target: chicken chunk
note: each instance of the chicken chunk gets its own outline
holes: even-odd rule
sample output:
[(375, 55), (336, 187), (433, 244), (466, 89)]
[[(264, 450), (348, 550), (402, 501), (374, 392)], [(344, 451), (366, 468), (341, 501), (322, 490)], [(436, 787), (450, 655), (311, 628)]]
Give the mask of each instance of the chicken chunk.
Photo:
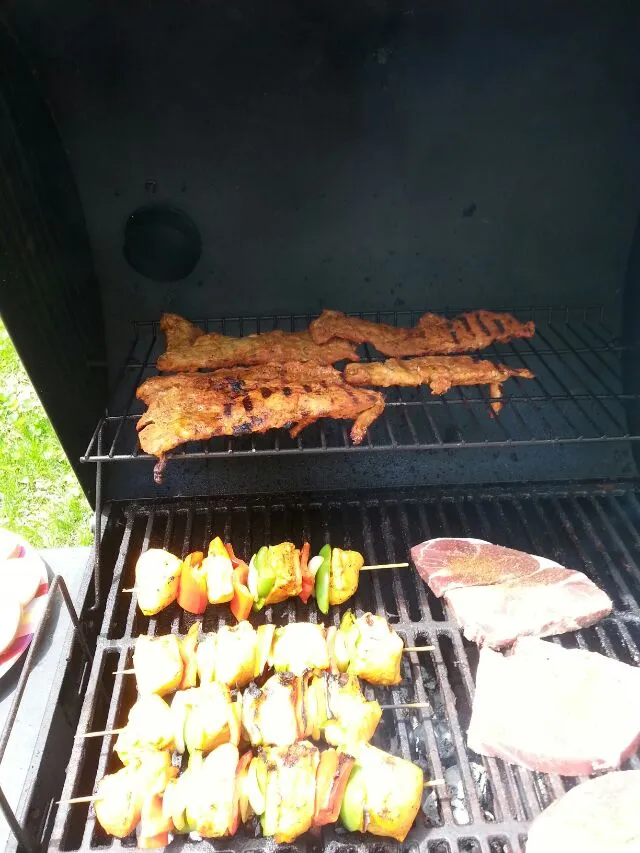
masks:
[(140, 635), (137, 639), (133, 656), (133, 665), (137, 681), (138, 691), (141, 696), (147, 696), (154, 693), (163, 696), (178, 689), (182, 681), (183, 673), (183, 662), (181, 654), (180, 642), (175, 635), (157, 636)]
[(325, 670), (329, 668), (329, 659), (324, 625), (300, 622), (286, 625), (276, 629), (271, 654), (271, 664), (276, 671), (286, 671), (301, 675), (308, 670)]
[(149, 549), (140, 555), (136, 564), (135, 573), (135, 579), (138, 605), (145, 616), (153, 616), (174, 602), (177, 596), (182, 562), (179, 558), (162, 549)]
[(358, 551), (346, 551), (339, 548), (332, 548), (329, 592), (329, 605), (337, 605), (346, 601), (354, 595), (358, 587), (360, 570), (364, 564), (364, 557)]

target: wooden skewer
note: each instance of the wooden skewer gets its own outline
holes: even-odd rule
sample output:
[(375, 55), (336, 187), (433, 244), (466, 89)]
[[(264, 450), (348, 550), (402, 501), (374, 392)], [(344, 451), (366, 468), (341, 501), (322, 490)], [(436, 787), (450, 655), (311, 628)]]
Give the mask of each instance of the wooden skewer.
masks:
[[(427, 702), (419, 702), (415, 703), (400, 703), (380, 706), (382, 710), (410, 709), (429, 708), (432, 706)], [(96, 737), (118, 734), (126, 730), (123, 728), (90, 732), (76, 735), (76, 739)], [(132, 670), (124, 672), (133, 672)]]
[[(379, 564), (371, 565), (366, 565), (361, 567), (360, 571), (378, 570), (382, 569), (403, 568), (409, 567), (409, 562), (400, 562), (398, 563)], [(123, 588), (122, 593), (133, 593), (137, 591), (136, 586), (131, 588)]]
[[(71, 798), (70, 799), (57, 801), (56, 805), (66, 805), (86, 803), (91, 803), (99, 801), (101, 798), (91, 794), (90, 796)], [(430, 788), (444, 786), (446, 783), (444, 779), (434, 779), (424, 783), (424, 788)]]
[(117, 728), (115, 729), (90, 732), (82, 734), (77, 734), (74, 739), (81, 739), (95, 737), (99, 737), (118, 734), (124, 731), (124, 728)]
[(89, 796), (77, 797), (64, 800), (57, 801), (56, 805), (64, 805), (86, 803), (91, 803), (96, 802), (103, 799), (94, 795)]
[[(433, 646), (428, 645), (424, 646), (418, 646), (406, 647), (403, 649), (403, 653), (414, 652), (429, 652), (434, 651), (435, 647)], [(135, 670), (132, 668), (126, 669), (113, 671), (112, 675), (122, 675), (135, 674)]]

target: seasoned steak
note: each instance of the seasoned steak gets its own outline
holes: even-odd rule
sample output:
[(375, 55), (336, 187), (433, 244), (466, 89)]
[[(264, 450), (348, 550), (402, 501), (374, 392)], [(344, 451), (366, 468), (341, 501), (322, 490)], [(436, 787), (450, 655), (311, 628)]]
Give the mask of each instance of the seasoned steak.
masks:
[(533, 770), (571, 776), (586, 775), (617, 768), (636, 750), (640, 741), (640, 669), (593, 652), (576, 649), (566, 649), (553, 643), (533, 638), (520, 638), (506, 655), (487, 648), (481, 650), (476, 680), (476, 689), (468, 735), (468, 747), (480, 754), (497, 757)]
[(479, 644), (499, 648), (507, 646), (520, 636), (546, 636), (589, 626), (610, 613), (613, 602), (583, 573), (563, 567), (551, 560), (475, 539), (442, 538), (425, 541), (411, 549), (412, 558), (419, 574), (437, 597), (443, 597), (462, 629), (466, 638)]
[(640, 849), (640, 820), (638, 806), (640, 802), (640, 769), (626, 772), (613, 772), (578, 785), (546, 809), (531, 825), (526, 849), (528, 853), (595, 853), (638, 853)]

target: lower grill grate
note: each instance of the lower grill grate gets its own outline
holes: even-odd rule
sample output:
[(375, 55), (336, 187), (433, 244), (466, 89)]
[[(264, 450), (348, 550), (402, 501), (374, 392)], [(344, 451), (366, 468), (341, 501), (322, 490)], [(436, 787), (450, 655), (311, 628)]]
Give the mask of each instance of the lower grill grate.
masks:
[[(310, 539), (314, 551), (327, 541), (361, 550), (369, 563), (406, 560), (409, 546), (432, 536), (474, 536), (546, 556), (589, 575), (613, 598), (615, 614), (590, 629), (563, 635), (559, 641), (640, 665), (640, 501), (632, 489), (595, 488), (569, 492), (552, 489), (438, 493), (419, 492), (289, 498), (132, 504), (110, 511), (110, 529), (122, 524), (122, 543), (115, 567), (100, 638), (79, 725), (79, 733), (121, 726), (135, 698), (134, 677), (112, 674), (130, 665), (135, 638), (142, 633), (185, 632), (193, 620), (174, 605), (153, 619), (140, 615), (134, 597), (121, 591), (133, 585), (135, 560), (146, 547), (166, 547), (178, 554), (201, 548), (216, 533), (233, 542), (236, 551), (247, 557), (265, 542)], [(435, 645), (434, 653), (409, 653), (403, 657), (403, 683), (396, 688), (374, 688), (381, 703), (430, 702), (428, 709), (387, 711), (373, 741), (381, 747), (419, 763), (432, 778), (446, 778), (447, 791), (426, 791), (421, 814), (403, 848), (414, 853), (522, 853), (529, 822), (576, 781), (537, 773), (479, 757), (466, 748), (466, 728), (470, 714), (478, 649), (461, 638), (458, 629), (412, 568), (367, 573), (350, 605), (359, 612), (370, 610), (386, 616), (408, 645)], [(60, 806), (48, 849), (62, 851), (133, 847), (135, 839), (112, 840), (102, 832), (89, 805)], [(101, 776), (116, 769), (112, 737), (76, 740), (62, 798), (89, 794)], [(383, 853), (401, 846), (387, 840), (344, 833), (330, 827), (321, 838), (302, 837), (291, 850), (324, 849), (338, 853)], [(285, 622), (319, 618), (316, 610), (290, 600), (258, 614), (257, 621)], [(272, 842), (253, 838), (243, 828), (235, 838), (198, 844), (197, 850), (260, 851), (273, 848)], [(234, 621), (227, 607), (209, 608), (203, 620), (206, 631)], [(337, 625), (348, 604), (331, 610), (328, 620)], [(173, 846), (196, 849), (195, 843), (181, 838)], [(640, 767), (640, 758), (634, 756), (628, 766)]]

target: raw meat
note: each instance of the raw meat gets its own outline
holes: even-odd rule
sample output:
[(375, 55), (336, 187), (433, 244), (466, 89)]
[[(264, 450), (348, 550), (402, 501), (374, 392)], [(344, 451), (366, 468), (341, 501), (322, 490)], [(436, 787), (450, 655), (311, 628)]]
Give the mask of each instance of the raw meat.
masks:
[(468, 747), (478, 753), (495, 757), (539, 771), (571, 776), (585, 775), (616, 768), (635, 751), (640, 741), (640, 669), (588, 651), (569, 649), (534, 638), (520, 638), (507, 656), (486, 647), (481, 650), (476, 680), (476, 690), (468, 733)]
[(638, 853), (640, 849), (640, 770), (623, 772), (614, 772), (586, 782), (574, 788), (544, 811), (533, 823), (530, 829), (526, 849), (528, 853), (603, 853)]
[(477, 539), (441, 538), (426, 541), (411, 549), (411, 555), (418, 572), (437, 597), (443, 597), (463, 631), (466, 638), (479, 644), (499, 648), (509, 645), (519, 636), (546, 636), (589, 626), (610, 613), (613, 602), (585, 574), (563, 567), (549, 559), (496, 545)]

